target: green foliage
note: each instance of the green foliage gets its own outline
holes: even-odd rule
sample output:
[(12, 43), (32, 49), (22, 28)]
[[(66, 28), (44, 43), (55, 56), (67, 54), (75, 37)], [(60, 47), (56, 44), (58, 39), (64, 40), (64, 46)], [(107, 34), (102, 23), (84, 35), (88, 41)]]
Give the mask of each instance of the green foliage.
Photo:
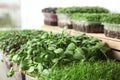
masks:
[(49, 73), (48, 75), (43, 74), (42, 77), (38, 78), (41, 80), (119, 80), (120, 78), (120, 67), (119, 69), (120, 65), (120, 64), (114, 61), (107, 60), (109, 61), (99, 61), (94, 63), (81, 61), (82, 62), (76, 63), (72, 63), (66, 66), (63, 66), (59, 67), (59, 66), (55, 68), (50, 72)]
[(114, 13), (110, 13), (112, 14), (101, 14), (101, 22), (105, 23), (116, 24), (120, 24), (120, 14)]
[(101, 7), (68, 7), (66, 8), (59, 8), (57, 9), (57, 13), (66, 13), (70, 14), (75, 13), (108, 13), (110, 11), (106, 9)]
[(78, 13), (75, 13), (70, 16), (71, 20), (72, 21), (76, 24), (79, 24), (77, 25), (81, 24), (88, 25), (89, 24), (93, 24), (94, 25), (95, 24), (104, 23), (104, 29), (114, 31), (120, 31), (120, 24), (119, 26), (120, 22), (120, 14), (114, 13), (105, 13), (107, 14), (104, 13), (100, 14), (96, 13), (98, 14), (94, 13), (90, 14), (86, 13), (82, 14)]
[(14, 74), (15, 72), (12, 67), (7, 74), (7, 77), (12, 77)]
[(73, 36), (69, 35), (64, 32), (61, 34), (49, 32), (42, 31), (38, 31), (32, 30), (34, 31), (28, 30), (25, 30), (21, 31), (14, 31), (2, 32), (0, 35), (0, 48), (5, 52), (11, 53), (8, 56), (9, 60), (18, 65), (19, 67), (20, 68), (28, 74), (34, 77), (38, 77), (41, 76), (41, 73), (47, 73), (56, 66), (59, 66), (66, 65), (72, 62), (77, 62), (83, 60), (90, 61), (94, 61), (103, 59), (107, 59), (107, 51), (109, 51), (109, 48), (102, 44), (101, 43), (99, 40), (92, 37), (89, 37), (84, 34), (77, 36)]
[(102, 22), (100, 21), (101, 17), (101, 14), (91, 13), (93, 14), (83, 13), (85, 14), (75, 13), (70, 16), (71, 20), (83, 21), (88, 22)]
[(0, 48), (5, 52), (9, 53), (11, 51), (17, 51), (21, 46), (22, 45), (26, 43), (27, 41), (32, 39), (37, 35), (40, 33), (42, 33), (42, 31), (36, 31), (32, 30), (34, 31), (26, 30), (22, 30), (24, 31), (4, 31), (0, 32)]
[(119, 33), (120, 29), (120, 14), (114, 13), (110, 13), (112, 14), (102, 14), (101, 22), (103, 22), (105, 26), (104, 28), (107, 30), (116, 31), (118, 31)]
[(94, 13), (90, 14), (86, 13), (83, 14), (79, 13), (75, 13), (73, 14), (69, 17), (73, 20), (83, 21), (87, 21), (90, 22), (88, 21), (93, 22), (99, 22), (113, 24), (120, 24), (120, 20), (119, 22), (120, 18), (120, 14), (114, 13), (101, 13), (103, 14)]

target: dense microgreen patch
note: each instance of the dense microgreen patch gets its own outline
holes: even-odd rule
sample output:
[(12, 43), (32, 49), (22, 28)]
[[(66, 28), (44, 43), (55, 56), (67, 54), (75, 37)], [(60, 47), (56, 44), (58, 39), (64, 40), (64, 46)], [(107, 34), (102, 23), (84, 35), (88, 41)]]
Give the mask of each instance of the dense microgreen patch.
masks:
[(70, 14), (75, 13), (108, 13), (109, 11), (109, 10), (102, 7), (90, 7), (84, 6), (86, 7), (71, 7), (63, 8), (59, 8), (57, 9), (57, 13), (66, 13)]
[(103, 23), (104, 23), (105, 27), (105, 29), (115, 31), (120, 31), (120, 24), (119, 26), (120, 22), (119, 19), (120, 21), (120, 14), (114, 13), (105, 13), (107, 14), (104, 13), (100, 14), (96, 13), (98, 14), (94, 13), (90, 14), (86, 13), (82, 14), (78, 13), (75, 13), (70, 16), (70, 17), (72, 21), (76, 24), (78, 24), (78, 25), (82, 23), (83, 24), (87, 23), (88, 24), (95, 24), (96, 22)]
[[(78, 62), (83, 60), (86, 61), (96, 61), (100, 60), (107, 59), (107, 54), (106, 54), (109, 50), (109, 48), (102, 44), (101, 43), (98, 39), (91, 37), (89, 37), (84, 34), (77, 36), (72, 36), (68, 34), (67, 34), (63, 31), (61, 34), (49, 32), (42, 31), (28, 30), (24, 30), (22, 31), (9, 31), (0, 33), (0, 48), (5, 52), (9, 53), (8, 58), (13, 64), (17, 64), (21, 70), (22, 69), (26, 73), (34, 77), (40, 77), (42, 73), (44, 73), (48, 72), (58, 66), (66, 65), (73, 62)], [(14, 74), (13, 73), (12, 68), (10, 72), (12, 72), (10, 75)]]
[(99, 22), (113, 24), (120, 24), (120, 20), (119, 22), (120, 18), (120, 14), (114, 13), (101, 13), (103, 14), (93, 13), (90, 14), (86, 13), (82, 14), (78, 13), (73, 13), (75, 14), (72, 14), (70, 18), (74, 20), (84, 21), (88, 21)]
[(109, 61), (99, 61), (94, 63), (81, 61), (82, 62), (76, 63), (72, 63), (66, 66), (59, 67), (59, 66), (54, 68), (51, 72), (48, 73), (50, 74), (42, 74), (42, 77), (38, 78), (41, 80), (119, 80), (120, 78), (120, 64), (114, 61), (107, 60)]
[(16, 51), (19, 49), (20, 49), (21, 45), (25, 44), (27, 41), (33, 39), (35, 37), (37, 36), (35, 35), (39, 35), (37, 34), (44, 32), (42, 31), (36, 31), (32, 30), (34, 31), (28, 30), (24, 30), (22, 31), (2, 31), (0, 34), (0, 48), (5, 52), (10, 53), (11, 50)]
[(83, 13), (85, 14), (75, 13), (70, 16), (71, 20), (74, 20), (88, 22), (102, 22), (100, 21), (101, 17), (101, 14), (91, 13), (93, 14)]
[(118, 13), (110, 13), (108, 14), (102, 14), (101, 17), (101, 22), (105, 23), (114, 24), (120, 24), (120, 14)]
[[(100, 21), (104, 23), (105, 27), (106, 30), (115, 31), (119, 32), (120, 30), (120, 14), (116, 13), (113, 13), (109, 14), (102, 14), (101, 19)], [(114, 33), (117, 35), (119, 33)]]

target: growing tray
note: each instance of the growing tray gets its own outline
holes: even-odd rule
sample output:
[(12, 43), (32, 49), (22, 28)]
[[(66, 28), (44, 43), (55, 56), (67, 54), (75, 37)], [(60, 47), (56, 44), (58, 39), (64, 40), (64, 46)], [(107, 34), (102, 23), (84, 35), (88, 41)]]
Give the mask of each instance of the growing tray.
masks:
[[(15, 73), (10, 79), (13, 80), (11, 79), (18, 80), (36, 80), (36, 79), (28, 75), (26, 75), (22, 70), (21, 72), (19, 68), (18, 67), (18, 66), (11, 64), (13, 63), (8, 60), (7, 59), (7, 55), (6, 54), (2, 54), (3, 62), (7, 69), (10, 70), (11, 67), (14, 69)], [(6, 74), (6, 76), (7, 76), (7, 75)]]
[(73, 29), (77, 31), (85, 32), (90, 33), (103, 33), (104, 31), (104, 25), (98, 22), (82, 22), (76, 21), (72, 21)]
[(66, 25), (68, 28), (69, 29), (73, 29), (72, 24), (71, 24), (64, 22), (58, 22), (58, 26), (62, 28), (64, 28)]
[(72, 26), (70, 18), (70, 14), (64, 14), (60, 13), (62, 14), (57, 14), (58, 20), (58, 26), (62, 28), (65, 26), (66, 26), (70, 29), (72, 29)]
[(57, 25), (58, 22), (56, 13), (43, 13), (44, 15), (44, 24), (53, 26), (57, 26), (58, 24)]
[(104, 23), (105, 27), (104, 33), (106, 37), (108, 37), (120, 39), (120, 24), (105, 24)]

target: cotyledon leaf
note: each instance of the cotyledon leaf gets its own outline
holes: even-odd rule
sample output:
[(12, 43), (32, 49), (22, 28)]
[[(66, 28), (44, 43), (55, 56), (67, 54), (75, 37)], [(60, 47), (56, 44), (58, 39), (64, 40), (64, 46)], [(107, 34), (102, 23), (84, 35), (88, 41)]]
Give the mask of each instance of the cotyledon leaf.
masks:
[(78, 60), (85, 59), (85, 55), (83, 50), (80, 48), (76, 48), (75, 51), (75, 55), (74, 53), (73, 58)]

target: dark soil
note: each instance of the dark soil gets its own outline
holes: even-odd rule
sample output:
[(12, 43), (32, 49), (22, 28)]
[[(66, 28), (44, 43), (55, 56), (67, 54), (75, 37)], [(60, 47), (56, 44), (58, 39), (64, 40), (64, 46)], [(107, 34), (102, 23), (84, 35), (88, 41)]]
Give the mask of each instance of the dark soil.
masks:
[(47, 25), (54, 26), (58, 26), (58, 22), (56, 21), (57, 22), (53, 22), (45, 20), (44, 19), (44, 24)]
[(89, 24), (88, 25), (82, 24), (76, 24), (72, 23), (73, 27), (73, 29), (78, 31), (90, 33), (103, 33), (104, 31), (104, 25), (100, 24), (101, 23)]
[(104, 33), (106, 37), (108, 37), (120, 39), (120, 32), (118, 31), (105, 30), (104, 29)]

